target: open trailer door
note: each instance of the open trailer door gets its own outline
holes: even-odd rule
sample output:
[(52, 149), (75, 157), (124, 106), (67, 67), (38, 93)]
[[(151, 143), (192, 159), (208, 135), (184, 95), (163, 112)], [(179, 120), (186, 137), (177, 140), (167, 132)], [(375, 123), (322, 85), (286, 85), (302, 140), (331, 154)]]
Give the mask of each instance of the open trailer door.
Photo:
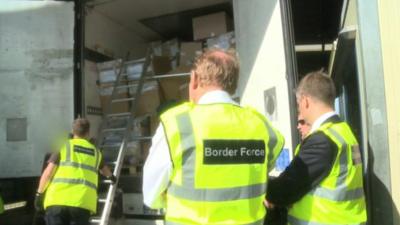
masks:
[(297, 75), (294, 48), (294, 43), (291, 20), (290, 5), (288, 0), (233, 0), (235, 24), (235, 32), (237, 45), (237, 49), (241, 62), (241, 71), (238, 90), (238, 94), (242, 105), (250, 105), (256, 108), (259, 112), (263, 112), (278, 129), (282, 132), (285, 137), (285, 149), (289, 150), (287, 155), (291, 157), (293, 149), (298, 142), (298, 135), (296, 131), (296, 124), (297, 120), (296, 111), (296, 103), (294, 94), (292, 90), (294, 89)]
[(51, 144), (57, 138), (61, 138), (70, 129), (72, 120), (74, 116), (74, 25), (75, 21), (74, 2), (58, 1), (6, 1), (0, 1), (0, 97), (1, 101), (0, 108), (0, 178), (11, 178), (39, 176), (45, 152), (53, 151), (55, 146)]

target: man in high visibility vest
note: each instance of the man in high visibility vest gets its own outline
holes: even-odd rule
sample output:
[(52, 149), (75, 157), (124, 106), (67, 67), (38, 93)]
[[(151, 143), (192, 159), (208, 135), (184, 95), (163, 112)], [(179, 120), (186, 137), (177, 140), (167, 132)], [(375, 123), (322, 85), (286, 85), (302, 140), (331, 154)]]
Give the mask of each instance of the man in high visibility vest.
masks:
[(90, 126), (88, 119), (78, 118), (73, 123), (73, 138), (67, 141), (60, 151), (51, 155), (48, 164), (41, 177), (35, 200), (35, 208), (39, 211), (44, 208), (46, 211), (45, 219), (47, 225), (63, 225), (67, 224), (82, 225), (88, 225), (90, 215), (96, 212), (97, 202), (97, 193), (98, 171), (115, 183), (115, 178), (107, 166), (103, 163), (101, 152), (92, 144), (88, 141)]
[(306, 123), (312, 124), (310, 132), (300, 144), (300, 148), (290, 165), (278, 178), (271, 181), (268, 187), (267, 205), (271, 207), (275, 204), (281, 206), (289, 206), (288, 221), (291, 225), (357, 224), (366, 224), (366, 208), (363, 187), (363, 181), (361, 157), (357, 141), (348, 124), (342, 121), (334, 111), (333, 107), (336, 94), (334, 84), (330, 77), (321, 72), (314, 72), (307, 75), (301, 80), (296, 93), (299, 113)]
[(268, 181), (267, 172), (274, 166), (274, 162), (283, 147), (284, 139), (280, 132), (275, 129), (265, 117), (249, 107), (242, 107), (232, 100), (230, 95), (234, 93), (237, 84), (239, 69), (236, 54), (216, 49), (205, 53), (197, 59), (192, 69), (189, 87), (189, 95), (192, 102), (182, 104), (168, 110), (161, 115), (161, 122), (152, 141), (152, 146), (144, 167), (143, 187), (144, 203), (152, 208), (166, 208), (166, 224), (203, 224), (207, 225), (218, 224), (263, 224), (265, 209), (262, 203), (265, 196)]

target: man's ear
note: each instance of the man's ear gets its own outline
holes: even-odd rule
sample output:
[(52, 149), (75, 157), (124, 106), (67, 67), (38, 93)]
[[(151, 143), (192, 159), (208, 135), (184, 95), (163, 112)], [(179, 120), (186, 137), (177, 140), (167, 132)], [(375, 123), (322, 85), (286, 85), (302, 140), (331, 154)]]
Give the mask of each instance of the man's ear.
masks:
[(190, 83), (191, 87), (193, 90), (197, 89), (199, 85), (198, 76), (193, 70), (191, 73)]
[(310, 103), (311, 99), (310, 100), (309, 96), (304, 96), (304, 106), (305, 108), (309, 108), (310, 107)]

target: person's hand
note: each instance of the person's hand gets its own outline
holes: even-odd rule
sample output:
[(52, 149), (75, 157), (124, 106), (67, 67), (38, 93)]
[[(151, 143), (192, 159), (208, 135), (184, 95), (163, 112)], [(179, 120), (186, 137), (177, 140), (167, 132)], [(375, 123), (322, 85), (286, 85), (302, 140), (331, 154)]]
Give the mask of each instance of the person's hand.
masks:
[(44, 207), (43, 203), (44, 199), (44, 194), (42, 193), (37, 192), (35, 196), (34, 205), (36, 211), (40, 212), (44, 211)]
[(273, 209), (275, 206), (273, 203), (269, 202), (265, 199), (264, 199), (263, 203), (265, 204), (263, 205), (269, 209)]
[(106, 178), (111, 181), (111, 184), (115, 184), (117, 180), (115, 176), (113, 174), (107, 177)]

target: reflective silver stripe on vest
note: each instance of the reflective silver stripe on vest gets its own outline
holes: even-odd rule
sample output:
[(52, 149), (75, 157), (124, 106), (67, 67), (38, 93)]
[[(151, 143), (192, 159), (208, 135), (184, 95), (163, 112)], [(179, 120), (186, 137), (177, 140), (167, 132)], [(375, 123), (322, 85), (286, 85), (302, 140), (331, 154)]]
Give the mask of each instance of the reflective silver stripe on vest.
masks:
[(180, 134), (180, 139), (181, 149), (183, 150), (182, 157), (182, 185), (189, 187), (193, 187), (194, 189), (195, 183), (194, 179), (196, 160), (195, 143), (194, 132), (189, 114), (188, 113), (184, 113), (177, 116), (177, 123)]
[(340, 165), (339, 171), (339, 175), (336, 182), (336, 186), (337, 188), (340, 187), (347, 188), (345, 187), (345, 183), (348, 173), (348, 160), (347, 153), (348, 147), (346, 142), (343, 137), (334, 130), (335, 129), (329, 128), (328, 131), (340, 142), (342, 151), (341, 152), (339, 158), (339, 167)]
[[(288, 221), (289, 225), (332, 225), (331, 223), (327, 224), (328, 223), (322, 223), (307, 221), (295, 218), (295, 217), (288, 215)], [(353, 223), (355, 224), (347, 223), (342, 224), (344, 225), (365, 225), (366, 223), (364, 222), (362, 223)]]
[(363, 188), (358, 188), (350, 190), (346, 190), (346, 187), (342, 188), (337, 188), (333, 190), (325, 188), (319, 187), (312, 192), (313, 197), (314, 195), (318, 197), (335, 201), (349, 201), (359, 199), (364, 197), (364, 192)]
[(77, 168), (88, 170), (93, 172), (97, 174), (98, 171), (97, 170), (95, 167), (89, 165), (77, 163), (78, 162), (60, 162), (60, 166), (67, 166)]
[(66, 162), (70, 162), (71, 160), (71, 151), (70, 144), (70, 140), (68, 140), (66, 144)]
[(196, 162), (195, 142), (194, 133), (190, 117), (188, 113), (184, 113), (177, 116), (177, 123), (180, 134), (181, 142), (181, 148), (183, 149), (182, 162), (182, 186), (172, 183), (168, 189), (168, 193), (176, 197), (197, 201), (206, 201), (210, 202), (225, 201), (254, 198), (263, 195), (267, 189), (266, 184), (259, 184), (239, 187), (211, 189), (196, 189), (194, 178)]
[[(263, 225), (264, 223), (264, 218), (262, 219), (252, 223), (242, 224), (234, 223), (234, 225)], [(184, 225), (186, 224), (174, 222), (170, 221), (165, 221), (165, 225)]]
[(96, 168), (96, 173), (99, 168), (99, 163), (100, 151), (96, 148), (94, 148), (96, 156), (95, 166)]
[(319, 186), (314, 189), (310, 194), (318, 197), (335, 201), (349, 201), (359, 199), (364, 197), (364, 191), (361, 187), (356, 189), (348, 190), (345, 182), (348, 174), (348, 160), (347, 153), (348, 147), (346, 142), (343, 137), (339, 134), (333, 129), (329, 127), (328, 131), (340, 142), (341, 146), (341, 150), (339, 158), (339, 175), (337, 179), (335, 189), (330, 189)]
[(54, 183), (58, 183), (75, 184), (81, 184), (91, 188), (95, 190), (97, 190), (97, 186), (94, 184), (88, 181), (81, 179), (63, 178), (55, 178), (50, 182)]
[(258, 197), (264, 194), (266, 189), (266, 184), (259, 184), (247, 186), (237, 187), (232, 188), (210, 189), (195, 189), (191, 187), (180, 186), (172, 184), (168, 190), (169, 194), (173, 195), (173, 196), (194, 201), (205, 201), (209, 202), (228, 201), (243, 199), (248, 199)]
[(270, 124), (266, 123), (265, 122), (266, 129), (267, 127), (269, 137), (268, 146), (268, 159), (267, 157), (268, 163), (268, 171), (271, 171), (273, 165), (272, 164), (272, 160), (274, 157), (274, 149), (276, 146), (278, 142), (276, 133), (275, 132), (272, 128)]

